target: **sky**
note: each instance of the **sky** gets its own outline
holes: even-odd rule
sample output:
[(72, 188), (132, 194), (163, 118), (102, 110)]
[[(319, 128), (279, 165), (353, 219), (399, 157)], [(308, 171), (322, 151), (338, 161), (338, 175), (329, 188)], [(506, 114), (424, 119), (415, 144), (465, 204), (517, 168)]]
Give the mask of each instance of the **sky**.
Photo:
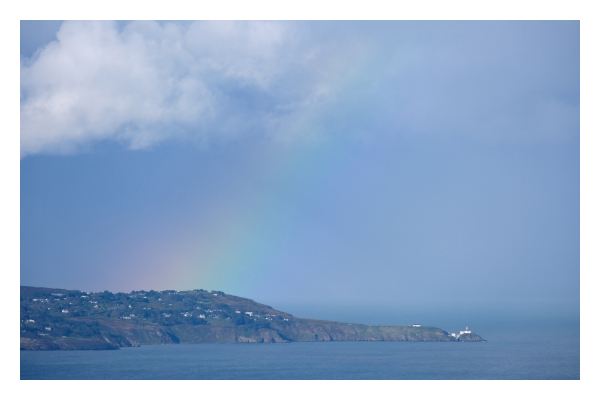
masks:
[(420, 21), (276, 22), (22, 21), (20, 65), (20, 280), (22, 285), (95, 291), (208, 289), (250, 298), (282, 310), (331, 318), (358, 309), (369, 324), (368, 309), (385, 308), (394, 312), (415, 308), (462, 313), (472, 310), (562, 309), (579, 314), (580, 230), (579, 21)]

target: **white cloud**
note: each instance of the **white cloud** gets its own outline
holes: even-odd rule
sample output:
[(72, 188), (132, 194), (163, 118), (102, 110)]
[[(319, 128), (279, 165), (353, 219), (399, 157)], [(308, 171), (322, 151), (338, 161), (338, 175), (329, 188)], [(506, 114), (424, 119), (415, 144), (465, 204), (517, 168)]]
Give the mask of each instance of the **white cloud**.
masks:
[[(49, 44), (31, 60), (25, 60), (21, 67), (21, 155), (42, 152), (69, 152), (90, 141), (108, 139), (123, 141), (133, 148), (145, 147), (171, 136), (192, 134), (200, 137), (223, 129), (224, 112), (232, 113), (234, 118), (244, 111), (234, 104), (234, 97), (264, 95), (277, 96), (275, 85), (293, 56), (284, 45), (287, 30), (282, 24), (267, 22), (196, 22), (186, 28), (170, 23), (162, 26), (154, 22), (132, 22), (120, 32), (115, 22), (65, 22), (56, 36), (58, 40)], [(293, 98), (303, 93), (293, 93)]]
[(224, 21), (181, 23), (132, 22), (120, 28), (115, 22), (64, 22), (55, 40), (21, 64), (21, 156), (42, 152), (69, 153), (100, 140), (117, 140), (132, 148), (143, 148), (172, 137), (198, 141), (258, 133), (284, 139), (332, 131), (371, 133), (384, 130), (414, 134), (459, 135), (488, 142), (506, 141), (510, 142), (555, 141), (578, 132), (578, 49), (573, 50), (577, 25), (550, 23), (507, 23), (471, 24), (449, 23), (354, 23), (230, 22)]

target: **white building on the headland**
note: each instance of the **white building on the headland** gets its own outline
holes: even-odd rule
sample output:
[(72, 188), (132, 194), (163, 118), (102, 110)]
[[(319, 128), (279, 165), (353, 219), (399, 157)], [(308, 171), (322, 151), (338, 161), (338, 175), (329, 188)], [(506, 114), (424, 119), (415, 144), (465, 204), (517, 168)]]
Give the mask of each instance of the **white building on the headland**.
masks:
[(414, 324), (411, 326), (416, 327), (421, 327), (421, 324)]
[(253, 312), (246, 312), (244, 313), (250, 316), (252, 316)]
[(459, 335), (465, 334), (469, 334), (472, 332), (468, 330), (468, 326), (467, 326), (465, 331), (460, 331), (460, 334)]

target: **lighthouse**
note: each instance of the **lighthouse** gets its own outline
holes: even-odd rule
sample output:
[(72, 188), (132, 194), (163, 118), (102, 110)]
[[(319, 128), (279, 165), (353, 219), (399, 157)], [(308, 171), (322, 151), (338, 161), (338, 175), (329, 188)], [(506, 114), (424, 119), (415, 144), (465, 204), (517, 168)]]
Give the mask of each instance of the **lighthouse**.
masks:
[(468, 330), (468, 326), (467, 326), (465, 331), (460, 331), (460, 335), (465, 334), (469, 334), (472, 332)]

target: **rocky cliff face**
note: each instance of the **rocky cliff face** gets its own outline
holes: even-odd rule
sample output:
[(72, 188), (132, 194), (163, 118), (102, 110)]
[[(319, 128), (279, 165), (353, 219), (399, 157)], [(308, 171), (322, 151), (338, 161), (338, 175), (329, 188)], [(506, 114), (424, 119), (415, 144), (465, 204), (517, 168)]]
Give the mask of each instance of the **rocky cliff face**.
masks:
[(436, 327), (391, 326), (374, 326), (297, 318), (289, 314), (251, 300), (216, 292), (196, 291), (178, 292), (174, 291), (121, 293), (115, 294), (109, 292), (91, 293), (53, 289), (21, 287), (21, 350), (112, 349), (150, 344), (193, 343), (282, 343), (299, 341), (484, 341), (476, 334), (461, 335), (458, 339)]
[(72, 338), (42, 339), (33, 338), (20, 338), (20, 349), (23, 350), (116, 350), (123, 346), (118, 345), (114, 343), (110, 343), (104, 340), (97, 338), (90, 339)]
[(463, 334), (459, 336), (457, 340), (461, 342), (480, 342), (485, 341), (479, 335), (472, 333), (468, 333), (470, 334)]

